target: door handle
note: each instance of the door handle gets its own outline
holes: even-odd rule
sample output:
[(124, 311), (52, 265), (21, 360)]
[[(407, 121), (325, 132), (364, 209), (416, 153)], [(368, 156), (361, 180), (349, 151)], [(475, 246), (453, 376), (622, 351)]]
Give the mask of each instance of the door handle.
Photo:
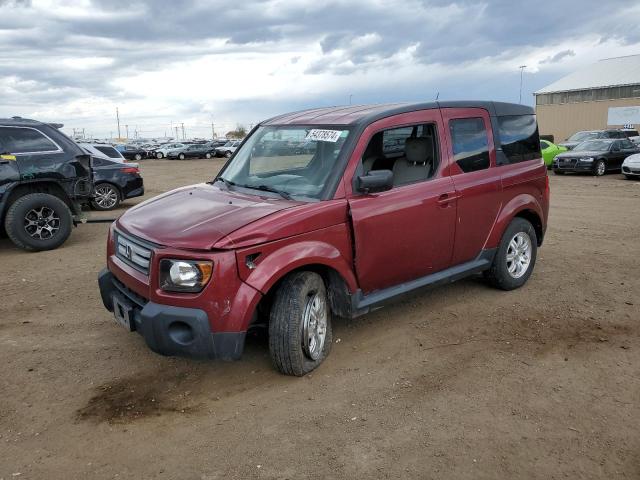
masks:
[(454, 192), (449, 192), (451, 193), (446, 193), (442, 194), (439, 196), (437, 201), (438, 205), (445, 207), (459, 198)]

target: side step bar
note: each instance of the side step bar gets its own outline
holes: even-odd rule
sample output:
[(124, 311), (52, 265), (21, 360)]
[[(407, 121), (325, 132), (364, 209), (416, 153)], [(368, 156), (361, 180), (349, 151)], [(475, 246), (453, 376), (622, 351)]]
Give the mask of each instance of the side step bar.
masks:
[(382, 305), (390, 300), (418, 289), (451, 283), (476, 273), (479, 273), (490, 268), (496, 253), (497, 249), (488, 249), (482, 251), (476, 259), (414, 280), (373, 292), (364, 295), (360, 289), (352, 295), (352, 317), (356, 317), (367, 313), (371, 310)]

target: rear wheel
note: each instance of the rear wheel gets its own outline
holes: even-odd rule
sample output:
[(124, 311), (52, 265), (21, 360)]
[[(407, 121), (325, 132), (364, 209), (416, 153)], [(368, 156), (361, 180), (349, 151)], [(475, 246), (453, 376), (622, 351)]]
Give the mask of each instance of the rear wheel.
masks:
[(491, 268), (484, 275), (492, 286), (505, 290), (512, 290), (520, 287), (525, 284), (531, 275), (535, 264), (537, 253), (537, 236), (535, 230), (530, 222), (522, 218), (514, 218), (504, 233), (499, 247), (494, 258)]
[(178, 157), (180, 160), (184, 160), (186, 158), (184, 154), (182, 153), (181, 152), (178, 156)]
[(142, 159), (142, 155), (140, 153), (136, 153), (134, 158), (136, 159), (134, 160), (140, 161)]
[(24, 196), (15, 201), (9, 208), (5, 220), (5, 227), (7, 234), (14, 244), (20, 248), (30, 251), (36, 251), (51, 250), (57, 248), (64, 243), (71, 233), (72, 223), (72, 215), (68, 206), (61, 200), (53, 195), (42, 193), (32, 193)]
[(205, 155), (205, 157), (206, 159), (210, 159), (211, 157), (211, 153), (207, 152)]
[(602, 159), (598, 159), (600, 160), (597, 160), (595, 165), (594, 168), (594, 175), (597, 176), (601, 176), (605, 175), (606, 171), (606, 164), (604, 160)]
[(230, 151), (226, 151), (224, 155), (226, 158), (230, 158), (232, 154), (232, 152)]
[(156, 158), (158, 159), (162, 159), (164, 156), (162, 152), (157, 152), (156, 154)]
[(284, 375), (303, 376), (318, 367), (330, 352), (332, 337), (331, 312), (324, 283), (320, 275), (312, 272), (297, 272), (286, 277), (276, 292), (270, 314), (269, 331), (269, 349), (274, 366)]
[(97, 184), (94, 189), (95, 194), (94, 198), (91, 202), (92, 207), (97, 210), (110, 210), (116, 208), (119, 204), (121, 199), (119, 191), (116, 186), (106, 183)]

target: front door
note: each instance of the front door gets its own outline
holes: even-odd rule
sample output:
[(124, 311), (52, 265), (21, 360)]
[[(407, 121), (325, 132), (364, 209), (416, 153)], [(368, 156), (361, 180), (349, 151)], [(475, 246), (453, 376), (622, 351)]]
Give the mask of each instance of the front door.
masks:
[[(437, 272), (450, 266), (453, 248), (456, 212), (455, 190), (447, 168), (447, 158), (442, 139), (444, 134), (440, 110), (434, 109), (399, 115), (381, 120), (370, 125), (362, 135), (350, 163), (353, 175), (345, 178), (351, 181), (345, 187), (349, 201), (351, 219), (353, 223), (356, 271), (361, 289), (366, 293), (396, 285)], [(394, 185), (392, 189), (381, 193), (365, 194), (354, 191), (354, 179), (368, 170), (392, 170), (394, 174)]]

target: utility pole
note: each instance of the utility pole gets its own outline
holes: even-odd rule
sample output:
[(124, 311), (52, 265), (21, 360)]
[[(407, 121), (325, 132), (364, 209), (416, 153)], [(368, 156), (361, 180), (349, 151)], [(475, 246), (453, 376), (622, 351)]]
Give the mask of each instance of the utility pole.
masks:
[(215, 134), (214, 123), (211, 123), (212, 135), (212, 140), (215, 140)]
[(175, 128), (175, 141), (177, 142), (179, 140), (178, 131), (178, 127), (177, 125), (173, 128)]
[(353, 94), (350, 94), (349, 97), (349, 105), (352, 105), (352, 100)]
[(121, 138), (120, 124), (119, 113), (118, 107), (116, 107), (117, 124), (118, 132), (118, 138)]
[(524, 69), (528, 66), (524, 65), (520, 65), (522, 66), (519, 66), (520, 70), (520, 86), (519, 103), (522, 103), (522, 93), (523, 79), (523, 75)]
[(181, 123), (182, 133), (182, 139), (185, 140), (186, 138), (185, 136), (184, 123)]
[(129, 138), (128, 125), (125, 125), (126, 133), (126, 139), (128, 140)]

